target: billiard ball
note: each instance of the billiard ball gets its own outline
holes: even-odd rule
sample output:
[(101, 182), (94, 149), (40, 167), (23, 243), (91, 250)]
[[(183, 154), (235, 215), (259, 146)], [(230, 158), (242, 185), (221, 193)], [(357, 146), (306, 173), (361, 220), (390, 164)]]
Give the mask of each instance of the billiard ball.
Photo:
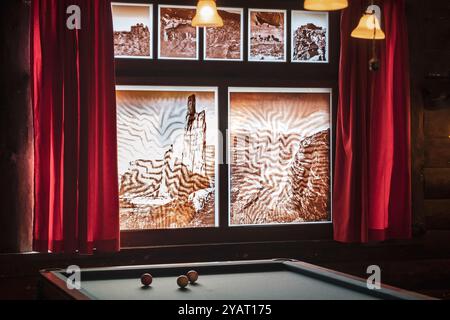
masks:
[(187, 276), (183, 275), (177, 278), (177, 283), (180, 288), (182, 288), (182, 289), (187, 287), (189, 283), (189, 280)]
[(146, 273), (141, 276), (141, 281), (142, 285), (146, 287), (150, 286), (153, 280), (152, 276), (150, 274)]
[(197, 281), (199, 277), (198, 274), (195, 270), (192, 270), (187, 273), (187, 276), (191, 284), (193, 284)]

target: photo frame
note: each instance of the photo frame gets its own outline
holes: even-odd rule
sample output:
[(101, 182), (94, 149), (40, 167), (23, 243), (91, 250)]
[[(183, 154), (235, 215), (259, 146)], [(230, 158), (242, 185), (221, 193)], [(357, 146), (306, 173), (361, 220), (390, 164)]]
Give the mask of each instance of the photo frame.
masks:
[(291, 13), (291, 62), (296, 63), (329, 63), (329, 12), (318, 12), (294, 10)]
[(246, 226), (331, 223), (332, 215), (332, 179), (331, 175), (332, 161), (332, 89), (326, 88), (252, 88), (230, 87), (228, 95), (229, 102), (228, 111), (229, 118), (228, 145), (229, 197), (228, 201), (229, 215), (229, 225), (235, 227)]
[(265, 9), (248, 9), (248, 61), (255, 62), (287, 62), (287, 10)]
[(175, 60), (199, 60), (199, 27), (193, 27), (191, 24), (196, 12), (196, 7), (192, 6), (168, 5), (158, 5), (158, 59)]
[(117, 86), (117, 112), (119, 191), (121, 230), (181, 229), (188, 228), (209, 228), (218, 226), (218, 195), (217, 182), (219, 161), (218, 108), (218, 87)]
[(153, 4), (113, 2), (111, 5), (113, 20), (114, 46), (114, 52), (115, 58), (142, 59), (153, 59)]
[(220, 7), (218, 11), (224, 22), (224, 26), (220, 28), (204, 28), (204, 55), (203, 57), (205, 61), (244, 61), (244, 8), (230, 8)]

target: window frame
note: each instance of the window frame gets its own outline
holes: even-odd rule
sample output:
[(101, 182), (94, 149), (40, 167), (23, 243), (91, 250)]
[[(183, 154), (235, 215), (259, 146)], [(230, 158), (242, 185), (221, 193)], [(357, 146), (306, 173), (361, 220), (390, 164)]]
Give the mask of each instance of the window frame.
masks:
[[(116, 60), (116, 86), (169, 86), (218, 87), (218, 127), (222, 134), (223, 156), (226, 157), (228, 150), (227, 140), (228, 118), (228, 87), (244, 87), (255, 88), (259, 87), (280, 88), (332, 88), (332, 104), (330, 145), (331, 149), (330, 174), (332, 183), (334, 175), (333, 163), (335, 156), (334, 146), (338, 95), (339, 29), (340, 18), (338, 13), (329, 13), (330, 34), (329, 39), (329, 63), (291, 63), (289, 36), (287, 43), (287, 63), (263, 63), (248, 61), (248, 43), (244, 41), (243, 61), (225, 61), (203, 60), (204, 31), (199, 32), (200, 55), (198, 61), (190, 60), (129, 59), (121, 58)], [(202, 244), (252, 242), (269, 242), (315, 240), (331, 240), (333, 235), (333, 221), (310, 224), (263, 225), (247, 226), (229, 226), (228, 207), (229, 192), (228, 179), (228, 163), (219, 164), (216, 182), (219, 196), (218, 211), (218, 227), (186, 229), (142, 230), (121, 230), (121, 248), (167, 245)], [(281, 1), (275, 5), (273, 1), (263, 0), (257, 8), (287, 9), (287, 30), (290, 35), (291, 21), (291, 10), (299, 10), (298, 3)], [(248, 20), (248, 4), (244, 0), (239, 0), (224, 6), (244, 8), (244, 22)], [(153, 18), (153, 39), (158, 36), (157, 19)], [(248, 26), (244, 24), (244, 39), (247, 39)], [(157, 57), (157, 46), (153, 45), (153, 57)], [(166, 1), (170, 4), (180, 4), (180, 1)], [(159, 11), (154, 2), (154, 15)], [(140, 1), (121, 1), (120, 2), (140, 3)]]

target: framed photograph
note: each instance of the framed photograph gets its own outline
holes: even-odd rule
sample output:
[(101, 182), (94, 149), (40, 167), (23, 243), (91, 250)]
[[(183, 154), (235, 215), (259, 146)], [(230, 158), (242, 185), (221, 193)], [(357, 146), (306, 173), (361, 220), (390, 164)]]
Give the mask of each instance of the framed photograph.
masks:
[(229, 88), (228, 162), (229, 166), (229, 226), (246, 226), (321, 223), (331, 223), (331, 143), (332, 89), (278, 88)]
[(244, 10), (241, 8), (218, 8), (218, 11), (224, 22), (224, 26), (220, 28), (204, 28), (204, 60), (238, 61), (243, 61), (243, 42)]
[(121, 230), (146, 230), (217, 227), (218, 223), (218, 200), (216, 182), (218, 167), (218, 92), (216, 87), (166, 87), (144, 86), (117, 86), (117, 115), (120, 215)]
[(292, 62), (309, 63), (329, 63), (329, 16), (327, 12), (296, 11), (292, 11), (291, 36), (291, 58)]
[(199, 32), (198, 28), (192, 26), (192, 21), (196, 13), (196, 7), (188, 6), (166, 5), (159, 5), (158, 21), (159, 28), (158, 47), (158, 59), (165, 59), (199, 60)]
[(153, 54), (152, 38), (153, 36), (153, 6), (149, 4), (116, 3), (112, 3), (113, 28), (114, 34), (114, 52), (116, 58), (128, 58), (153, 59)]
[(286, 62), (286, 44), (287, 24), (286, 19), (287, 15), (286, 10), (258, 9), (249, 9), (249, 21), (248, 44), (248, 61), (275, 62)]

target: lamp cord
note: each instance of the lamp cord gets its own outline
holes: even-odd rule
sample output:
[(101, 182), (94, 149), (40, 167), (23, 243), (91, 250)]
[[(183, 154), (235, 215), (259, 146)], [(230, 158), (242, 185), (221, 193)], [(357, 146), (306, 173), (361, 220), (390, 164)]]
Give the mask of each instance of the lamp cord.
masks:
[(372, 43), (372, 50), (373, 58), (376, 58), (376, 26), (375, 11), (373, 10), (372, 12), (374, 24), (373, 38)]
[(376, 20), (376, 12), (374, 9), (374, 0), (371, 0), (372, 12), (371, 12), (373, 19), (373, 30), (372, 49), (372, 56), (370, 64), (371, 64), (370, 67), (371, 71), (375, 71), (379, 68), (376, 66), (378, 62), (377, 54), (376, 49), (376, 35), (377, 31)]

